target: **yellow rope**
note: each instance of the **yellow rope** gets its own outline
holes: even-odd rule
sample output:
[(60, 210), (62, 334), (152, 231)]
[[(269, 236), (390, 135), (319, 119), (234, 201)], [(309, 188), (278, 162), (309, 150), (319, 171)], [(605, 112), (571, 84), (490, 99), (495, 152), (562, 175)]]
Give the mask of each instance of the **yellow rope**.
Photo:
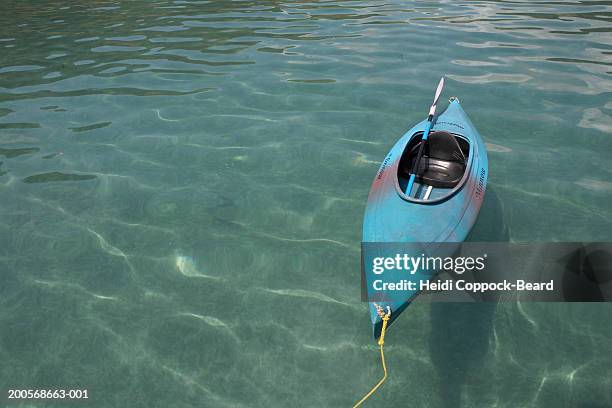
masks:
[(391, 315), (391, 311), (392, 310), (388, 309), (388, 313), (384, 313), (383, 309), (379, 305), (375, 304), (374, 305), (377, 309), (377, 311), (382, 320), (382, 325), (381, 334), (378, 343), (380, 350), (382, 366), (384, 371), (384, 376), (362, 399), (353, 406), (353, 408), (357, 408), (364, 402), (384, 383), (387, 378), (387, 371), (384, 354), (384, 341), (386, 330)]

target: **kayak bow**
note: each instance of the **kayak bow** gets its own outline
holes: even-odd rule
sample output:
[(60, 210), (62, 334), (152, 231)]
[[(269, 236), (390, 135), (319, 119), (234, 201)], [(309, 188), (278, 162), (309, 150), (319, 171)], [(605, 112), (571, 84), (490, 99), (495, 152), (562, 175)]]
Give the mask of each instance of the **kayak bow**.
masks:
[[(365, 212), (363, 227), (363, 242), (424, 243), (460, 242), (464, 241), (475, 222), (483, 200), (487, 181), (488, 163), (486, 148), (482, 139), (456, 98), (451, 98), (448, 108), (434, 120), (426, 143), (420, 143), (431, 122), (426, 120), (416, 125), (401, 137), (384, 160), (371, 187)], [(392, 312), (390, 323), (407, 307), (418, 293), (407, 291), (403, 301), (370, 302), (370, 311), (375, 337), (379, 338), (382, 322), (378, 309), (389, 307)], [(412, 195), (405, 194), (410, 180), (411, 173), (414, 173), (414, 185), (411, 189)], [(418, 159), (422, 145), (422, 156)]]

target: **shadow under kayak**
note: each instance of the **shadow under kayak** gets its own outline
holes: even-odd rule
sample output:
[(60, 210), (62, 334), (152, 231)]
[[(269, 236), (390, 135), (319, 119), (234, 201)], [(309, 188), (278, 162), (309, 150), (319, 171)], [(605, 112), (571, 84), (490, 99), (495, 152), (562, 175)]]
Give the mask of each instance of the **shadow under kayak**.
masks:
[[(446, 110), (435, 119), (416, 172), (416, 179), (409, 196), (405, 192), (427, 121), (419, 123), (403, 135), (396, 143), (386, 157), (378, 171), (370, 191), (364, 217), (362, 242), (367, 243), (423, 243), (432, 248), (438, 243), (464, 241), (476, 220), (484, 197), (488, 173), (488, 164), (486, 148), (482, 139), (456, 98), (452, 98)], [(419, 292), (405, 290), (400, 300), (370, 302), (370, 311), (375, 337), (379, 338), (382, 322), (376, 307), (392, 311), (390, 325), (409, 304)], [(365, 284), (369, 286), (373, 283), (368, 280)]]

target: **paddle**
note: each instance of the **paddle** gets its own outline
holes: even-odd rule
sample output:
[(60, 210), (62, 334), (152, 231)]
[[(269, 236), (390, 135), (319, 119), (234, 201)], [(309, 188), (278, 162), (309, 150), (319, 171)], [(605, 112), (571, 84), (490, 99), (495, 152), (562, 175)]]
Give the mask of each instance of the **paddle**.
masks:
[(410, 175), (409, 181), (405, 193), (409, 196), (415, 180), (416, 174), (418, 170), (418, 166), (423, 153), (423, 149), (429, 135), (430, 130), (432, 125), (433, 118), (436, 110), (436, 106), (444, 85), (444, 78), (442, 77), (438, 85), (435, 95), (433, 103), (429, 111), (427, 122), (422, 138), (421, 142), (416, 159), (411, 170)]

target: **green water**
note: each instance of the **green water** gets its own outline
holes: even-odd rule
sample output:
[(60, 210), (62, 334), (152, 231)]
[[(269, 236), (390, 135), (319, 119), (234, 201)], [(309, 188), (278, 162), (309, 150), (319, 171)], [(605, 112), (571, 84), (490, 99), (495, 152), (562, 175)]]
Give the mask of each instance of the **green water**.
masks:
[[(372, 339), (367, 305), (360, 302), (359, 255), (362, 216), (371, 181), (388, 149), (403, 132), (425, 116), (439, 77), (446, 75), (445, 99), (456, 94), (489, 145), (490, 178), (485, 204), (471, 239), (478, 241), (612, 241), (612, 3), (608, 1), (436, 1), (386, 2), (356, 1), (292, 2), (260, 1), (201, 1), (111, 2), (7, 1), (0, 16), (0, 390), (0, 405), (18, 406), (4, 398), (8, 388), (77, 388), (89, 390), (88, 402), (32, 402), (21, 406), (164, 407), (346, 407), (357, 401), (382, 376), (376, 346)], [(390, 330), (386, 343), (390, 378), (367, 407), (612, 407), (612, 329), (610, 304), (527, 304), (479, 305), (417, 304), (408, 309)]]

